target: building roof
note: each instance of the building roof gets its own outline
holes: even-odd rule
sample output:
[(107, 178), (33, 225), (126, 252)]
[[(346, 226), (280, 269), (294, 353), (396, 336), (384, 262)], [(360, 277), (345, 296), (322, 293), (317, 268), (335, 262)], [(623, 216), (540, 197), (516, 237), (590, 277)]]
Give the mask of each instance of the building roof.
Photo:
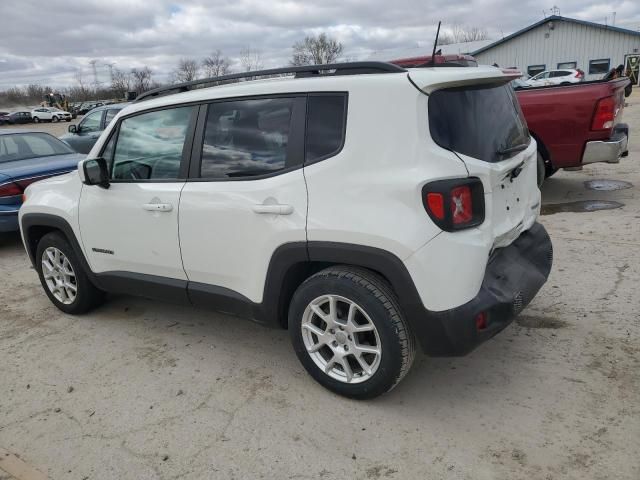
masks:
[(601, 24), (557, 15), (552, 15), (522, 29), (488, 45), (482, 47), (470, 53), (472, 55), (476, 55), (504, 43), (537, 27), (551, 21), (561, 21), (573, 23), (595, 28), (603, 29), (615, 32), (627, 34), (636, 36), (640, 36), (640, 31), (636, 31), (618, 27)]

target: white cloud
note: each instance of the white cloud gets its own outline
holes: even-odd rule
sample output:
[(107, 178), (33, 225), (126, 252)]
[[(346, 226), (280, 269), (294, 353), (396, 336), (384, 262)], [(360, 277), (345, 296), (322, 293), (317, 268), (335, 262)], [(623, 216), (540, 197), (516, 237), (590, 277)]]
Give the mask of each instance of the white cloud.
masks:
[[(535, 0), (464, 0), (456, 3), (434, 2), (426, 4), (417, 0), (325, 0), (321, 2), (294, 0), (160, 0), (85, 0), (71, 4), (66, 0), (0, 0), (0, 89), (15, 85), (38, 82), (57, 86), (72, 84), (78, 70), (91, 82), (92, 72), (88, 62), (95, 58), (98, 62), (99, 81), (108, 81), (107, 63), (116, 63), (117, 67), (126, 70), (144, 65), (151, 67), (157, 79), (164, 81), (180, 57), (201, 58), (218, 48), (237, 62), (241, 49), (249, 46), (262, 51), (265, 67), (286, 65), (291, 55), (291, 44), (307, 35), (326, 32), (344, 43), (346, 58), (359, 58), (374, 50), (399, 47), (427, 46), (432, 42), (438, 19), (446, 26), (456, 23), (484, 27), (495, 39), (542, 19), (542, 9), (550, 7)], [(604, 23), (605, 15), (612, 21), (612, 11), (616, 10), (616, 25), (634, 29), (640, 28), (640, 2), (624, 0), (614, 5), (602, 0), (566, 0), (562, 5), (562, 15)]]

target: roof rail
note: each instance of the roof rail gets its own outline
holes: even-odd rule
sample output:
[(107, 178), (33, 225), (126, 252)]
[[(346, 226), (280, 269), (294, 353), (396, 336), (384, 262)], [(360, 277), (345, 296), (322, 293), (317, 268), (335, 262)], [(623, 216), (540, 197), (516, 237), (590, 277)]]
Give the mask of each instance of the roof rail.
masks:
[(191, 90), (195, 87), (209, 85), (209, 87), (236, 80), (259, 77), (293, 74), (298, 78), (320, 76), (352, 75), (363, 74), (394, 73), (407, 72), (404, 68), (385, 62), (366, 61), (368, 62), (353, 62), (303, 66), (293, 66), (280, 68), (252, 71), (202, 79), (161, 87), (140, 94), (134, 101), (138, 102), (150, 98), (184, 92)]

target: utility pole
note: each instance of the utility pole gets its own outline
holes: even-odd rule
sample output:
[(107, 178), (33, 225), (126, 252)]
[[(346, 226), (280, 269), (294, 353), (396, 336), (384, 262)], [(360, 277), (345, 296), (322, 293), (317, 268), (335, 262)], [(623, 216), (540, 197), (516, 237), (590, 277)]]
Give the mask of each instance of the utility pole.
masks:
[(90, 66), (91, 64), (93, 75), (94, 81), (93, 83), (95, 88), (97, 89), (99, 83), (98, 80), (97, 71), (96, 66), (97, 60), (93, 59), (94, 60), (89, 61)]
[(115, 62), (111, 63), (107, 63), (103, 64), (109, 69), (110, 77), (110, 81), (112, 85), (113, 83), (113, 68), (115, 64)]

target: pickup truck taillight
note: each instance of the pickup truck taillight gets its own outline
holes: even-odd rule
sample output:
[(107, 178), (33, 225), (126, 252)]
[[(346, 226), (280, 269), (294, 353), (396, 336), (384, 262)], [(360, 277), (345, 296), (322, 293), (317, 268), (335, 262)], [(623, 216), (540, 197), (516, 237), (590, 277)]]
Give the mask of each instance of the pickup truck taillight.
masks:
[(466, 179), (440, 180), (426, 184), (422, 190), (422, 196), (425, 209), (436, 225), (445, 231), (455, 231), (473, 227), (481, 224), (484, 220), (485, 212), (483, 183), (477, 178), (468, 178)]
[(0, 184), (0, 197), (10, 197), (15, 196), (22, 195), (23, 191), (20, 186), (12, 182)]
[(616, 102), (614, 97), (610, 96), (601, 99), (597, 102), (592, 121), (591, 130), (605, 130), (613, 128), (616, 112)]

